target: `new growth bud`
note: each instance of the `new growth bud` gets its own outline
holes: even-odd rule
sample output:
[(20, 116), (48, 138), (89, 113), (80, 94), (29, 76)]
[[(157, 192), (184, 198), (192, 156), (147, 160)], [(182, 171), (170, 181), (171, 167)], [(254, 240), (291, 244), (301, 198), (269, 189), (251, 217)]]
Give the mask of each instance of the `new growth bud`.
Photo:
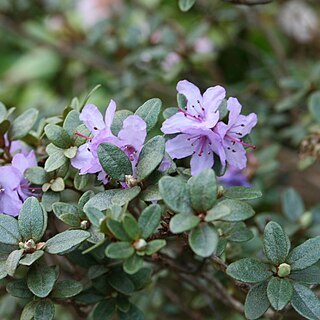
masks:
[(280, 264), (278, 268), (277, 275), (280, 277), (284, 277), (288, 276), (291, 272), (291, 267), (290, 265), (286, 263), (281, 263), (283, 264)]

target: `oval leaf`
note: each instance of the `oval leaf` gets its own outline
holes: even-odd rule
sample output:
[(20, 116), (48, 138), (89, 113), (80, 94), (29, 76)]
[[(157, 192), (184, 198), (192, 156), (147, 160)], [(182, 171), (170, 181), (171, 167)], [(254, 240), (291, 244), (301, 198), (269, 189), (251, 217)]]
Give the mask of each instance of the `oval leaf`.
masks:
[(289, 302), (291, 299), (293, 293), (293, 289), (292, 285), (290, 281), (286, 279), (276, 278), (278, 277), (274, 277), (269, 281), (267, 289), (267, 295), (270, 302), (273, 308), (278, 311), (282, 310)]

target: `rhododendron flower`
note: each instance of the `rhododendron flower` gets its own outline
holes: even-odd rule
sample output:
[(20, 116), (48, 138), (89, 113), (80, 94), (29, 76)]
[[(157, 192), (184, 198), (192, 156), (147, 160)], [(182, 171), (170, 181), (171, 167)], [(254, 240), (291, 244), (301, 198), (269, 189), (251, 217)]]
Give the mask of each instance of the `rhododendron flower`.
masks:
[[(244, 147), (255, 147), (243, 142), (242, 140), (246, 135), (250, 133), (252, 129), (257, 123), (257, 118), (256, 114), (252, 113), (247, 116), (241, 115), (240, 114), (242, 106), (236, 98), (229, 98), (227, 102), (227, 108), (229, 111), (229, 115), (228, 124), (221, 122), (218, 123), (215, 129), (216, 132), (220, 135), (223, 140), (223, 146), (225, 151), (226, 157), (227, 162), (231, 165), (241, 170), (245, 168), (247, 161), (246, 152)], [(220, 161), (225, 164), (224, 160)]]
[(248, 180), (248, 178), (243, 171), (244, 170), (240, 170), (237, 168), (229, 165), (224, 175), (220, 177), (217, 177), (218, 182), (222, 184), (223, 186), (228, 187), (238, 186), (251, 187), (251, 185)]
[(7, 166), (0, 167), (0, 213), (8, 214), (14, 216), (18, 215), (24, 201), (28, 196), (33, 195), (29, 188), (30, 184), (24, 177), (24, 173), (26, 169), (33, 167), (37, 165), (36, 157), (35, 156), (34, 151), (30, 151), (27, 155), (21, 154), (17, 154), (13, 157), (12, 164)]
[(191, 174), (195, 175), (204, 169), (212, 167), (214, 162), (214, 152), (225, 162), (225, 156), (221, 138), (217, 133), (212, 130), (218, 122), (219, 118), (219, 113), (218, 109), (225, 96), (225, 89), (219, 86), (209, 88), (201, 95), (200, 90), (193, 84), (186, 80), (178, 82), (177, 91), (182, 94), (187, 98), (187, 104), (184, 110), (180, 109), (177, 113), (164, 122), (161, 129), (166, 134), (180, 133), (174, 138), (166, 142), (166, 152), (173, 158), (180, 159), (192, 155), (190, 164), (191, 168)]
[(91, 133), (91, 137), (87, 137), (88, 139), (87, 143), (79, 147), (76, 157), (70, 161), (75, 168), (80, 169), (80, 174), (93, 173), (98, 173), (98, 179), (104, 183), (108, 183), (110, 179), (106, 172), (103, 169), (98, 158), (98, 148), (100, 144), (105, 142), (116, 145), (118, 147), (128, 156), (132, 164), (133, 174), (135, 174), (136, 165), (146, 137), (146, 123), (139, 116), (133, 115), (128, 116), (123, 122), (123, 127), (116, 137), (111, 131), (111, 126), (114, 116), (116, 108), (115, 102), (112, 99), (106, 111), (104, 121), (100, 112), (96, 106), (92, 105), (86, 105), (81, 113), (80, 118), (84, 123)]

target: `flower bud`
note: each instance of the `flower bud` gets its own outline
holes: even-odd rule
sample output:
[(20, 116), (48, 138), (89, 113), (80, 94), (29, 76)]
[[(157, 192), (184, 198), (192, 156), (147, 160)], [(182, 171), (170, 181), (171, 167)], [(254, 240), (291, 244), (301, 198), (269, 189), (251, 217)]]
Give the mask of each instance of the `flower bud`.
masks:
[(291, 271), (291, 267), (290, 265), (286, 263), (283, 263), (279, 265), (277, 274), (278, 274), (279, 277), (285, 277), (289, 275)]
[(299, 222), (302, 227), (305, 228), (309, 227), (312, 222), (312, 212), (308, 211), (306, 212), (300, 217)]
[(90, 224), (90, 222), (86, 220), (82, 220), (84, 221), (81, 221), (80, 226), (81, 229), (85, 230), (89, 228)]
[(146, 248), (147, 244), (147, 243), (144, 239), (140, 239), (138, 240), (133, 243), (133, 247), (137, 250), (142, 250)]

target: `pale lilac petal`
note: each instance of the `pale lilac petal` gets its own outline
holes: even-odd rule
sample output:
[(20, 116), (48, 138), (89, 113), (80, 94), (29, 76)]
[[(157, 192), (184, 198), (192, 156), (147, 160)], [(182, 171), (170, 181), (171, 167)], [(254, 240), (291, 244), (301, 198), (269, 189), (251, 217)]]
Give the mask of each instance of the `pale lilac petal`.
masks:
[(80, 170), (80, 175), (88, 173), (94, 173), (98, 172), (102, 169), (101, 166), (98, 161), (92, 154), (90, 150), (90, 146), (88, 142), (85, 144), (80, 146), (75, 157), (71, 159), (71, 162), (72, 166)]
[(204, 112), (203, 99), (200, 91), (199, 88), (190, 82), (186, 80), (183, 80), (178, 82), (177, 87), (177, 91), (185, 96), (187, 100), (187, 112), (192, 115), (194, 116), (198, 116), (199, 115), (203, 116)]
[(226, 155), (223, 143), (223, 141), (220, 135), (214, 132), (211, 132), (208, 136), (208, 138), (211, 144), (210, 145), (211, 150), (217, 155), (219, 156), (222, 166), (225, 166), (226, 164)]
[(97, 134), (99, 131), (104, 129), (105, 128), (105, 124), (103, 120), (102, 114), (96, 106), (92, 104), (87, 104), (83, 109), (81, 113), (79, 118), (83, 122), (93, 135)]
[(35, 154), (33, 150), (26, 155), (26, 156), (21, 153), (14, 156), (12, 160), (12, 166), (18, 169), (21, 173), (23, 175), (26, 170), (32, 167), (33, 167), (37, 166), (37, 162)]
[(20, 185), (20, 183), (22, 176), (20, 172), (17, 168), (15, 168), (12, 166), (4, 166), (0, 167), (0, 184), (4, 189), (8, 188), (12, 190), (16, 188)]
[(16, 191), (11, 191), (9, 192), (5, 192), (0, 194), (0, 213), (8, 214), (9, 215), (14, 216), (18, 216), (20, 210), (22, 206), (22, 202), (19, 197)]
[(199, 129), (197, 128), (203, 127), (203, 123), (200, 122), (192, 118), (186, 117), (183, 112), (178, 112), (172, 116), (168, 119), (163, 122), (161, 129), (162, 132), (166, 134), (182, 133), (186, 133), (189, 129), (194, 128)]
[(218, 122), (218, 123), (214, 129), (214, 133), (215, 131), (221, 138), (222, 139), (224, 138), (226, 134), (229, 129), (228, 125), (224, 123), (221, 121), (222, 122)]
[(107, 108), (105, 115), (105, 128), (108, 129), (109, 132), (112, 136), (111, 127), (114, 117), (116, 109), (116, 105), (115, 101), (111, 99), (111, 100)]
[(118, 138), (123, 142), (123, 146), (127, 145), (132, 146), (134, 147), (137, 152), (140, 152), (144, 143), (147, 134), (146, 129), (146, 125), (145, 121), (138, 116), (136, 115), (129, 115), (123, 122), (123, 127), (118, 134)]
[(191, 170), (191, 175), (193, 176), (198, 174), (205, 169), (209, 169), (212, 168), (214, 161), (213, 153), (210, 149), (208, 144), (204, 144), (203, 147), (201, 154), (198, 149), (195, 154), (192, 155), (190, 164)]
[(164, 172), (170, 168), (172, 163), (172, 160), (171, 160), (169, 155), (167, 154), (166, 153), (162, 160), (158, 169), (160, 172)]
[(241, 105), (238, 100), (238, 99), (231, 97), (227, 100), (227, 108), (229, 111), (229, 117), (228, 124), (229, 128), (233, 126), (236, 122), (240, 114), (242, 106)]
[(252, 113), (247, 116), (241, 115), (240, 114), (235, 124), (232, 129), (233, 134), (235, 132), (236, 132), (238, 137), (241, 138), (250, 133), (252, 129), (257, 123), (257, 115), (254, 113)]
[(235, 142), (228, 139), (225, 139), (224, 141), (226, 156), (227, 162), (231, 165), (241, 170), (245, 168), (247, 163), (246, 152), (243, 146), (239, 143), (233, 143)]
[(98, 177), (98, 180), (102, 182), (105, 185), (109, 183), (110, 179), (110, 178), (103, 169), (100, 173), (99, 171)]
[(193, 140), (193, 137), (189, 135), (185, 134), (180, 134), (174, 138), (167, 141), (166, 144), (166, 151), (172, 159), (179, 159), (184, 158), (190, 155), (194, 152), (195, 147), (191, 145)]
[(215, 125), (219, 119), (219, 113), (217, 112), (220, 105), (224, 98), (225, 98), (226, 92), (224, 88), (220, 86), (214, 86), (216, 87), (211, 87), (207, 89), (203, 95), (203, 106), (205, 110), (206, 119), (206, 123), (211, 124), (211, 127), (215, 126)]

